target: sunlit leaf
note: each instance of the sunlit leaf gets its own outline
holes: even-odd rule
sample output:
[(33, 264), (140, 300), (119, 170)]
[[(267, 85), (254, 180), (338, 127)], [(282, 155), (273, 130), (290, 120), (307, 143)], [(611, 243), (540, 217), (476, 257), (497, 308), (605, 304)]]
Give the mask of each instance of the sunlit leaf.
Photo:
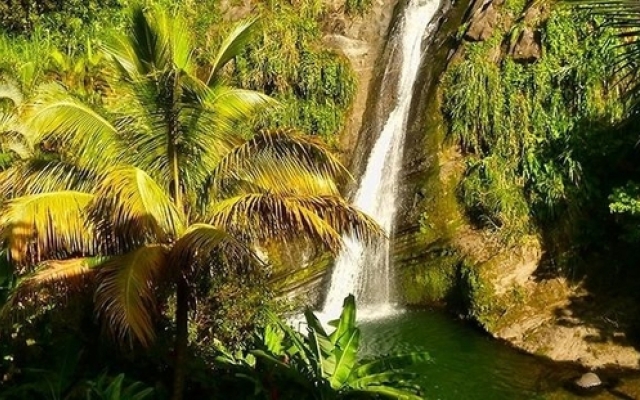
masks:
[(97, 246), (94, 233), (87, 219), (86, 210), (87, 205), (94, 199), (94, 195), (73, 191), (59, 191), (39, 194), (16, 198), (7, 203), (3, 208), (0, 217), (0, 234), (10, 251), (11, 259), (18, 264), (29, 263), (36, 263), (42, 260), (66, 254), (96, 254)]
[(105, 321), (106, 327), (112, 333), (121, 341), (134, 338), (144, 346), (149, 346), (155, 337), (153, 316), (156, 310), (156, 278), (161, 275), (168, 266), (167, 261), (168, 250), (163, 245), (147, 245), (121, 256), (110, 257), (101, 267), (98, 276), (99, 285), (96, 291), (96, 308)]

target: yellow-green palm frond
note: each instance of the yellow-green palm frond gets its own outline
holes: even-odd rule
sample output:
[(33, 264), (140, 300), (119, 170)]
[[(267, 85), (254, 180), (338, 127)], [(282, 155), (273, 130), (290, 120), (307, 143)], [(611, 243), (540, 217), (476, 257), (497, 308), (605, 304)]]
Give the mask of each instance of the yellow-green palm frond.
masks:
[(318, 140), (289, 130), (279, 130), (269, 131), (265, 130), (256, 134), (253, 138), (238, 146), (224, 156), (210, 174), (204, 185), (204, 201), (215, 198), (217, 193), (221, 192), (224, 184), (234, 180), (245, 181), (257, 186), (269, 189), (268, 184), (273, 183), (278, 184), (272, 189), (277, 192), (316, 195), (337, 195), (335, 179), (350, 175), (336, 157)]
[(93, 195), (75, 191), (60, 191), (33, 195), (16, 198), (8, 202), (2, 209), (0, 219), (0, 237), (9, 250), (12, 261), (18, 264), (32, 264), (48, 259), (80, 254), (87, 255), (96, 254), (97, 246), (94, 233), (91, 224), (87, 222), (86, 207), (94, 199)]
[(35, 150), (35, 143), (28, 129), (15, 115), (9, 114), (0, 114), (0, 145), (3, 152), (13, 152), (18, 158), (24, 160), (34, 156)]
[(189, 273), (192, 269), (208, 264), (221, 263), (220, 267), (227, 267), (231, 265), (238, 267), (246, 267), (262, 265), (262, 263), (256, 255), (246, 244), (242, 243), (225, 231), (208, 224), (195, 224), (190, 226), (183, 236), (174, 244), (169, 257), (169, 264), (183, 266), (183, 273)]
[(203, 183), (224, 155), (243, 142), (236, 129), (237, 123), (251, 117), (258, 109), (274, 104), (272, 98), (260, 93), (220, 86), (210, 89), (188, 79), (183, 81), (184, 87), (179, 116), (182, 128), (178, 149), (179, 162), (184, 185), (189, 197), (195, 198), (200, 191)]
[(193, 42), (191, 36), (191, 31), (181, 15), (168, 15), (166, 11), (157, 5), (146, 12), (140, 4), (135, 4), (131, 10), (131, 25), (126, 35), (119, 35), (112, 37), (105, 47), (106, 52), (110, 55), (123, 76), (127, 81), (138, 81), (144, 77), (154, 79), (152, 75), (160, 71), (166, 71), (176, 69), (192, 74), (194, 67), (192, 58), (193, 50)]
[[(92, 279), (96, 271), (96, 267), (102, 264), (105, 259), (101, 257), (88, 257), (86, 258), (76, 258), (64, 260), (49, 260), (38, 265), (33, 273), (19, 279), (17, 285), (13, 290), (7, 302), (0, 311), (0, 315), (5, 317), (18, 308), (19, 304), (30, 303), (34, 305), (45, 304), (49, 301), (57, 301), (56, 297), (76, 288), (81, 288)], [(45, 287), (52, 289), (49, 293), (44, 293), (39, 290)]]
[(4, 197), (9, 198), (55, 191), (70, 190), (85, 192), (91, 192), (95, 182), (95, 176), (90, 172), (80, 169), (73, 165), (57, 160), (50, 160), (35, 158), (16, 163), (11, 167), (4, 171), (0, 172), (0, 192)]
[(345, 233), (367, 240), (380, 233), (379, 227), (372, 219), (349, 205), (340, 198), (335, 196), (317, 197), (301, 197), (270, 194), (250, 194), (221, 201), (211, 208), (211, 224), (239, 236), (244, 236), (253, 240), (262, 241), (273, 239), (281, 239), (288, 241), (302, 237), (308, 237), (336, 252), (341, 246), (341, 235)]
[(271, 193), (280, 195), (299, 196), (341, 196), (336, 181), (333, 177), (309, 170), (306, 166), (291, 158), (279, 158), (271, 154), (261, 154), (252, 158), (252, 163), (248, 168), (236, 170), (232, 176), (216, 182), (211, 193), (215, 199), (253, 193)]
[(107, 173), (97, 186), (94, 202), (89, 206), (91, 218), (98, 224), (100, 231), (113, 240), (112, 246), (116, 246), (109, 251), (126, 251), (133, 246), (151, 242), (167, 242), (180, 235), (184, 226), (184, 217), (181, 211), (177, 210), (168, 194), (147, 174), (142, 170), (131, 167), (123, 167), (114, 169)]
[(306, 197), (296, 198), (296, 202), (301, 206), (310, 210), (327, 222), (335, 229), (343, 235), (346, 234), (362, 241), (371, 243), (376, 240), (384, 237), (384, 232), (377, 222), (365, 213), (359, 210), (355, 207), (347, 203), (342, 197), (336, 196), (310, 196)]
[(245, 120), (266, 107), (273, 107), (279, 104), (275, 99), (263, 93), (251, 90), (241, 89), (219, 85), (208, 91), (207, 96), (204, 100), (203, 107), (210, 112), (204, 116), (211, 115), (210, 122), (214, 122), (217, 130), (226, 133), (231, 132), (237, 122)]
[(24, 100), (24, 96), (17, 82), (11, 80), (4, 83), (0, 84), (0, 99), (4, 99), (8, 100), (12, 102), (14, 107), (18, 107), (22, 104)]
[(101, 265), (97, 278), (98, 284), (95, 298), (97, 311), (105, 321), (105, 328), (121, 341), (128, 339), (135, 339), (145, 346), (150, 345), (155, 336), (153, 320), (153, 315), (156, 310), (156, 279), (164, 273), (167, 266), (167, 258), (168, 250), (162, 245), (147, 245), (120, 256), (111, 257)]
[(211, 70), (209, 76), (206, 82), (209, 85), (214, 85), (220, 71), (230, 60), (238, 55), (249, 44), (257, 26), (257, 19), (251, 19), (244, 22), (239, 23), (225, 39), (221, 45), (216, 56), (211, 65)]
[(40, 92), (30, 107), (27, 117), (27, 126), (35, 132), (39, 140), (46, 141), (59, 142), (69, 157), (80, 167), (98, 172), (104, 171), (108, 168), (122, 161), (124, 153), (117, 130), (108, 120), (89, 107), (69, 95), (57, 85), (46, 85)]

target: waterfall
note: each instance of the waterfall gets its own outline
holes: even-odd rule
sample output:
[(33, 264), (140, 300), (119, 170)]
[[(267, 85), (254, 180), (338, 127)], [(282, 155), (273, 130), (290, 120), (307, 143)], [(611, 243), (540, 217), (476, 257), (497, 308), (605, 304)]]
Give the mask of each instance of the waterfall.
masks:
[[(383, 84), (392, 84), (391, 106), (380, 131), (374, 133), (379, 135), (371, 152), (362, 178), (354, 199), (354, 205), (375, 219), (384, 230), (388, 238), (392, 235), (398, 190), (397, 182), (402, 162), (403, 147), (414, 86), (422, 59), (422, 43), (425, 36), (431, 33), (429, 27), (440, 6), (440, 0), (410, 0), (397, 24), (390, 45), (394, 46), (387, 61), (383, 77)], [(344, 237), (344, 248), (336, 260), (329, 289), (321, 314), (327, 318), (333, 318), (339, 315), (344, 297), (351, 293), (356, 296), (361, 316), (372, 318), (392, 313), (393, 275), (390, 257), (390, 240), (384, 239), (368, 247), (351, 237)]]

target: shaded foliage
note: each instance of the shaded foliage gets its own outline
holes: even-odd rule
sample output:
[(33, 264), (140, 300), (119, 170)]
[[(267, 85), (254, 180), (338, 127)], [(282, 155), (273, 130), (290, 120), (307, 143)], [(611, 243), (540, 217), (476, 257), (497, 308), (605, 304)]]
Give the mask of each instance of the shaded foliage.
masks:
[(450, 121), (450, 134), (468, 156), (466, 174), (459, 188), (459, 195), (469, 214), (479, 225), (499, 230), (507, 240), (528, 233), (537, 224), (548, 224), (560, 217), (579, 218), (585, 204), (600, 195), (599, 178), (596, 164), (620, 153), (629, 144), (624, 137), (612, 142), (604, 136), (624, 115), (619, 86), (614, 85), (612, 60), (617, 50), (606, 45), (615, 39), (610, 31), (594, 32), (593, 17), (587, 13), (556, 9), (539, 28), (543, 38), (543, 57), (535, 63), (528, 65), (517, 64), (508, 55), (496, 63), (487, 58), (487, 53), (499, 46), (501, 38), (515, 33), (497, 32), (487, 43), (469, 44), (468, 56), (448, 71), (445, 80), (444, 110)]

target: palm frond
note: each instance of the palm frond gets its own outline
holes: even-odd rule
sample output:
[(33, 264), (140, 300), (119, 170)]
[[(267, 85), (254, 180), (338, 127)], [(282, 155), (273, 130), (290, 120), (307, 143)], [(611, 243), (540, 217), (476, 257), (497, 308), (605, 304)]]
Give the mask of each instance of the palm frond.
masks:
[(184, 226), (184, 216), (181, 211), (176, 209), (171, 199), (167, 194), (150, 176), (140, 169), (129, 167), (115, 168), (107, 173), (97, 186), (94, 202), (89, 205), (90, 216), (97, 224), (101, 232), (119, 243), (113, 243), (117, 248), (112, 250), (118, 251), (127, 250), (142, 243), (157, 242), (166, 242), (180, 235)]
[(219, 269), (231, 266), (243, 268), (263, 265), (255, 253), (246, 245), (235, 238), (225, 231), (208, 224), (193, 224), (173, 246), (169, 258), (169, 265), (182, 266), (183, 273), (197, 267), (216, 262), (220, 262)]
[(210, 211), (212, 225), (219, 227), (236, 235), (244, 236), (259, 241), (278, 239), (289, 241), (303, 236), (310, 238), (334, 251), (341, 247), (341, 235), (345, 233), (369, 242), (382, 231), (371, 218), (346, 203), (343, 199), (333, 196), (311, 197), (282, 196), (271, 194), (251, 194), (239, 196), (222, 201), (213, 206)]
[(17, 83), (12, 81), (0, 84), (0, 99), (8, 99), (13, 103), (14, 107), (18, 107), (22, 104), (24, 100), (24, 96)]
[(230, 177), (216, 182), (216, 186), (212, 188), (211, 195), (215, 200), (226, 197), (254, 193), (269, 193), (292, 196), (341, 196), (336, 181), (333, 177), (324, 175), (315, 171), (310, 171), (308, 167), (291, 158), (279, 158), (273, 155), (263, 154), (253, 158), (253, 164), (244, 170), (238, 170)]
[(121, 341), (134, 338), (144, 346), (150, 345), (155, 336), (153, 324), (153, 315), (156, 309), (155, 281), (158, 276), (162, 275), (167, 267), (167, 257), (168, 251), (163, 245), (146, 245), (124, 255), (109, 258), (101, 267), (97, 277), (99, 284), (96, 290), (96, 309), (105, 320), (105, 326), (115, 337)]
[(236, 123), (253, 116), (256, 112), (268, 107), (277, 106), (279, 103), (274, 99), (266, 94), (251, 90), (241, 89), (225, 86), (217, 86), (208, 92), (203, 104), (204, 108), (215, 114), (216, 128), (224, 132), (228, 132), (234, 127)]
[(179, 117), (182, 128), (178, 149), (180, 170), (185, 190), (190, 198), (196, 199), (200, 194), (203, 183), (218, 163), (222, 157), (243, 141), (237, 130), (237, 123), (248, 118), (259, 109), (274, 103), (272, 99), (260, 93), (221, 86), (210, 89), (192, 77), (182, 77), (183, 86)]
[(41, 159), (33, 157), (31, 159), (19, 162), (4, 171), (0, 172), (0, 191), (5, 197), (9, 198), (55, 191), (70, 190), (85, 192), (90, 192), (95, 183), (95, 177), (92, 173), (62, 161)]
[(248, 45), (257, 25), (257, 19), (251, 19), (237, 25), (234, 29), (225, 39), (221, 45), (215, 58), (212, 63), (211, 71), (206, 82), (209, 85), (213, 85), (220, 71), (230, 60), (236, 56)]
[(63, 282), (67, 284), (73, 284), (73, 281), (81, 280), (91, 273), (96, 272), (96, 267), (102, 264), (106, 260), (102, 257), (88, 257), (84, 258), (78, 258), (63, 260), (49, 260), (41, 263), (35, 272), (19, 280), (18, 288), (22, 286), (29, 287), (35, 287), (51, 283), (59, 282)]
[(15, 153), (20, 159), (24, 160), (33, 156), (35, 152), (35, 143), (28, 129), (15, 115), (9, 114), (0, 114), (0, 144), (3, 151)]
[(337, 195), (336, 178), (350, 175), (341, 163), (329, 151), (322, 143), (312, 138), (290, 131), (277, 130), (273, 131), (262, 131), (241, 145), (237, 146), (223, 157), (210, 174), (204, 185), (204, 197), (206, 201), (216, 197), (217, 193), (221, 192), (225, 183), (236, 180), (248, 182), (257, 187), (265, 187), (280, 193), (289, 193), (315, 195)]
[(71, 97), (58, 86), (54, 85), (46, 85), (40, 92), (30, 107), (27, 117), (27, 126), (35, 132), (39, 140), (59, 141), (66, 151), (75, 161), (81, 167), (99, 172), (119, 163), (122, 159), (124, 152), (120, 145), (117, 129), (105, 118), (89, 107)]
[(195, 70), (192, 58), (194, 48), (190, 30), (187, 26), (185, 19), (180, 15), (169, 15), (163, 8), (156, 6), (146, 12), (140, 4), (132, 6), (131, 15), (131, 25), (127, 35), (118, 35), (111, 37), (104, 48), (126, 81), (138, 81), (145, 78), (155, 79), (154, 75), (161, 71), (167, 71), (177, 69), (191, 74)]
[(86, 207), (94, 199), (94, 195), (73, 191), (58, 191), (21, 197), (11, 200), (4, 206), (0, 219), (0, 237), (9, 250), (12, 261), (18, 264), (35, 263), (45, 259), (56, 258), (66, 255), (75, 255), (79, 254), (90, 255), (96, 253), (97, 246), (93, 230), (87, 220)]
[[(55, 292), (64, 292), (69, 289), (81, 287), (94, 276), (97, 267), (104, 261), (104, 257), (88, 257), (86, 258), (76, 258), (64, 260), (49, 260), (44, 262), (37, 266), (34, 272), (21, 278), (12, 292), (7, 302), (0, 311), (0, 316), (5, 317), (17, 308), (19, 303), (26, 301), (30, 298), (32, 303), (38, 303), (43, 304), (50, 300), (48, 297), (42, 295), (39, 291), (42, 287), (52, 287), (59, 289)], [(57, 294), (53, 292), (53, 297)]]
[(614, 30), (620, 39), (618, 46), (620, 51), (612, 60), (615, 77), (624, 90), (627, 98), (629, 98), (636, 110), (640, 101), (640, 87), (637, 83), (640, 66), (640, 2), (636, 0), (565, 0), (563, 4), (580, 9), (585, 10), (592, 16), (602, 19), (601, 28)]

